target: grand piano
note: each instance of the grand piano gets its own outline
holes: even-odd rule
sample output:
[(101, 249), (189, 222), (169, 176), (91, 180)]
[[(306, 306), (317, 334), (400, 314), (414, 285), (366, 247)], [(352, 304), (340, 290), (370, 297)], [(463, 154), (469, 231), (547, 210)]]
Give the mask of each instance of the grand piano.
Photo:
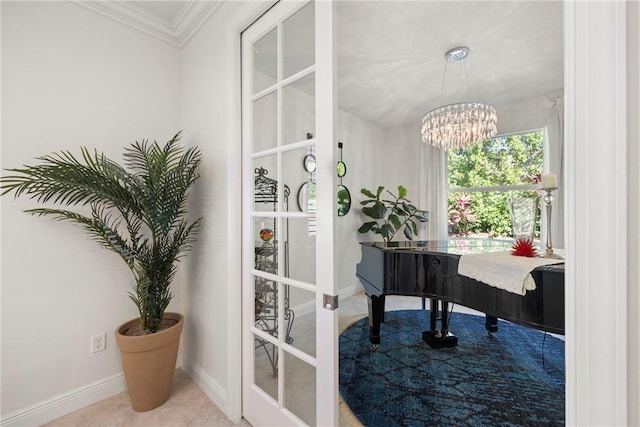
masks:
[(488, 239), (466, 239), (458, 240), (390, 242), (386, 244), (379, 242), (361, 242), (362, 257), (356, 268), (356, 275), (364, 286), (368, 301), (370, 340), (375, 349), (380, 345), (380, 327), (384, 320), (385, 295), (419, 296), (423, 298), (423, 309), (427, 297), (430, 301), (430, 329), (422, 332), (422, 339), (433, 348), (457, 346), (457, 337), (448, 329), (448, 304), (455, 303), (485, 313), (485, 327), (490, 334), (498, 331), (498, 318), (551, 333), (564, 334), (564, 263), (535, 268), (531, 273), (537, 289), (527, 291), (524, 296), (506, 291), (458, 274), (459, 259), (463, 254), (509, 251), (512, 243)]

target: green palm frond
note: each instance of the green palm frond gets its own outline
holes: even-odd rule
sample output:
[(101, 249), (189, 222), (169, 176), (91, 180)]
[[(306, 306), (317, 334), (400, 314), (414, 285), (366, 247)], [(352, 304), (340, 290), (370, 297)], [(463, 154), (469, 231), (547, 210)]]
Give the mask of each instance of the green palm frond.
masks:
[(38, 202), (65, 205), (90, 205), (91, 215), (87, 216), (66, 209), (46, 208), (32, 209), (25, 211), (30, 214), (75, 222), (83, 227), (90, 237), (104, 247), (119, 254), (134, 274), (133, 287), (129, 297), (139, 310), (141, 326), (154, 332), (161, 328), (163, 315), (172, 297), (170, 286), (177, 272), (176, 262), (191, 249), (203, 218), (192, 221), (187, 220), (187, 202), (190, 189), (199, 177), (197, 170), (202, 159), (201, 152), (195, 146), (184, 150), (179, 144), (182, 132), (178, 133), (162, 147), (157, 142), (137, 141), (125, 148), (124, 156), (126, 169), (95, 150), (91, 153), (86, 147), (81, 147), (81, 158), (76, 158), (68, 150), (38, 158), (41, 164), (8, 170), (13, 174), (0, 178), (2, 194), (13, 193), (15, 197), (25, 196)]
[(92, 208), (92, 217), (87, 217), (72, 211), (58, 209), (42, 208), (25, 210), (26, 213), (38, 216), (50, 216), (57, 220), (66, 220), (74, 222), (82, 226), (88, 233), (92, 239), (104, 247), (117, 253), (131, 269), (133, 265), (135, 254), (128, 242), (117, 231), (121, 224), (120, 220), (111, 214), (105, 212), (105, 209), (94, 205)]
[(133, 209), (137, 209), (137, 203), (124, 185), (131, 175), (121, 167), (109, 160), (102, 154), (95, 152), (92, 156), (87, 149), (82, 146), (81, 151), (84, 164), (75, 158), (70, 152), (65, 151), (37, 158), (43, 162), (39, 165), (7, 170), (19, 175), (11, 175), (2, 177), (2, 183), (1, 187), (3, 195), (13, 191), (16, 198), (24, 194), (40, 203), (52, 202), (56, 204), (71, 205), (98, 203), (104, 203), (110, 206), (127, 206)]

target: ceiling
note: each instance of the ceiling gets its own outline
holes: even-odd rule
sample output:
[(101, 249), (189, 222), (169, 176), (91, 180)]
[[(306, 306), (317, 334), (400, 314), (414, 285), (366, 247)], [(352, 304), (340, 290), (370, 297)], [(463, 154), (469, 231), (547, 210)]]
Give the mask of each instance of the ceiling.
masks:
[[(498, 105), (554, 91), (563, 88), (563, 1), (338, 1), (338, 100), (340, 108), (383, 128), (418, 122), (426, 112), (440, 105), (467, 100), (483, 102)], [(204, 8), (204, 4), (220, 4), (219, 2), (189, 1), (119, 1), (91, 3), (127, 5), (129, 9), (142, 12), (176, 30), (189, 26), (188, 20), (202, 22), (206, 14), (211, 15), (217, 8)], [(445, 51), (457, 46), (468, 46), (472, 52), (463, 67), (459, 64), (448, 64), (444, 88)], [(175, 34), (179, 45), (183, 45), (199, 26), (191, 24), (188, 36)], [(466, 89), (462, 89), (462, 81), (467, 83)]]
[(563, 6), (561, 1), (366, 1), (366, 2), (338, 2), (338, 95), (340, 107), (370, 122), (386, 127), (419, 121), (425, 113), (440, 105), (467, 100), (461, 96), (461, 64), (449, 64), (447, 71), (447, 84), (442, 91), (446, 51), (457, 46), (468, 46), (471, 52), (464, 64), (468, 83), (468, 96), (473, 100), (497, 105), (546, 93), (563, 88)]

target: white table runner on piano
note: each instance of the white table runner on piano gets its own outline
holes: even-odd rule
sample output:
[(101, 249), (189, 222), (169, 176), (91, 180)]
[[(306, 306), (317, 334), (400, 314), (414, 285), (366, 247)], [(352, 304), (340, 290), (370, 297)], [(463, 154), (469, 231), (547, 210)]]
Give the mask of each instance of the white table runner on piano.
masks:
[(495, 252), (493, 253), (469, 254), (460, 256), (458, 270), (458, 274), (480, 281), (488, 285), (521, 295), (525, 295), (527, 290), (532, 290), (536, 289), (535, 281), (531, 275), (531, 271), (540, 266), (565, 263), (563, 260), (544, 258), (515, 256), (508, 252)]

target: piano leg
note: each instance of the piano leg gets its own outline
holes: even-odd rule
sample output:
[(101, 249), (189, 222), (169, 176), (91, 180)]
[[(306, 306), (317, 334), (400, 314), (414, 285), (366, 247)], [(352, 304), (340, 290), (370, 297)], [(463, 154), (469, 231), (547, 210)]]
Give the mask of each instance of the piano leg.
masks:
[(485, 328), (488, 332), (489, 336), (490, 335), (494, 332), (498, 332), (498, 318), (494, 316), (492, 316), (485, 314)]
[(430, 330), (435, 332), (438, 328), (437, 327), (438, 314), (439, 310), (438, 304), (439, 300), (431, 298), (430, 301)]
[[(431, 298), (430, 301), (431, 305), (430, 316), (430, 330), (422, 332), (422, 339), (433, 348), (439, 348), (456, 346), (458, 342), (457, 337), (450, 333), (448, 329), (448, 302), (438, 300)], [(439, 319), (441, 323), (441, 329), (437, 329), (437, 322)], [(442, 309), (438, 308), (441, 304)]]
[(370, 332), (370, 341), (374, 349), (378, 349), (380, 342), (380, 326), (384, 319), (385, 295), (375, 296), (376, 295), (368, 297), (368, 308)]
[(444, 301), (441, 301), (442, 308), (441, 311), (441, 331), (442, 335), (447, 335), (449, 331), (449, 327), (448, 323), (449, 319), (448, 312), (448, 302)]

